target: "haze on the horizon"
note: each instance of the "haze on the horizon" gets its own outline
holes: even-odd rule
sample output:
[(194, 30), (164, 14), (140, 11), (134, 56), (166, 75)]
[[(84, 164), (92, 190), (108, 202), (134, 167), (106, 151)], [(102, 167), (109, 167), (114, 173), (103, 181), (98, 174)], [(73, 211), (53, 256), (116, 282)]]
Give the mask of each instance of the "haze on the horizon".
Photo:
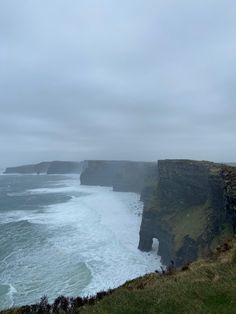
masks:
[(236, 161), (236, 106), (235, 102), (236, 86), (236, 0), (200, 0), (196, 1), (182, 0), (72, 0), (68, 1), (56, 0), (1, 0), (0, 5), (0, 166), (37, 162), (45, 160), (120, 159), (145, 160), (155, 160), (159, 158), (182, 158), (205, 159), (217, 161)]

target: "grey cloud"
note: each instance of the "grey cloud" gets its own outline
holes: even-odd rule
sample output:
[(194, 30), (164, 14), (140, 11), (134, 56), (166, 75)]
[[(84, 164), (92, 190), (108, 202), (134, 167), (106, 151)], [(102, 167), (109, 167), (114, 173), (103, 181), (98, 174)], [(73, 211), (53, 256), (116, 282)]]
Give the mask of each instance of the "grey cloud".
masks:
[(195, 2), (186, 0), (135, 0), (125, 1), (91, 0), (51, 1), (41, 0), (31, 1), (3, 0), (0, 4), (0, 139), (1, 146), (0, 163), (4, 165), (52, 159), (70, 159), (78, 160), (87, 158), (153, 160), (160, 158), (184, 158), (207, 159), (219, 161), (230, 161), (235, 160), (236, 111), (235, 100), (236, 43), (234, 39), (236, 34), (236, 5), (234, 0), (218, 1), (208, 0)]

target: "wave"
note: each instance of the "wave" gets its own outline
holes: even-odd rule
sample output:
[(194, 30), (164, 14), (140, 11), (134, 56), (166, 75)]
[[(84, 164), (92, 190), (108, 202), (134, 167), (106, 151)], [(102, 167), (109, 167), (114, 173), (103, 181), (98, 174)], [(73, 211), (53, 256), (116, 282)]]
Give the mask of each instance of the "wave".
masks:
[(139, 230), (143, 205), (139, 200), (139, 195), (132, 193), (113, 192), (111, 188), (102, 187), (80, 186), (77, 178), (67, 178), (67, 180), (59, 180), (58, 184), (67, 185), (63, 187), (59, 186), (29, 190), (33, 193), (47, 194), (57, 190), (58, 194), (66, 193), (72, 197), (69, 201), (45, 206), (42, 211), (20, 211), (15, 218), (20, 219), (1, 226), (1, 230), (13, 246), (6, 252), (4, 267), (0, 268), (0, 282), (11, 282), (18, 292), (13, 293), (15, 305), (38, 302), (42, 295), (47, 294), (51, 300), (60, 294), (64, 294), (72, 296), (83, 295), (92, 295), (100, 290), (116, 287), (128, 280), (160, 268), (160, 260), (156, 251), (149, 254), (138, 251)]
[(17, 229), (21, 229), (29, 226), (33, 224), (32, 223), (25, 219), (22, 220), (10, 222), (4, 223), (5, 227), (10, 230), (11, 229), (15, 230)]
[(0, 298), (1, 302), (0, 307), (2, 309), (12, 307), (14, 304), (14, 294), (18, 292), (12, 284), (0, 284)]

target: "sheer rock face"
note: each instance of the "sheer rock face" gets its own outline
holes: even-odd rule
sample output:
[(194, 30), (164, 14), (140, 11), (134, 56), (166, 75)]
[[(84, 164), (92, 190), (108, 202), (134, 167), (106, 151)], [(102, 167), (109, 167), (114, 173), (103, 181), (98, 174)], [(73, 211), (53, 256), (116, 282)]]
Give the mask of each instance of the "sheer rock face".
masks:
[(236, 229), (236, 168), (231, 168), (227, 167), (229, 168), (224, 168), (222, 172), (222, 176), (224, 180), (224, 207), (226, 218), (228, 223), (232, 224), (232, 226), (235, 233)]
[(139, 249), (145, 251), (151, 250), (152, 246), (153, 238), (159, 239), (159, 254), (162, 258), (163, 264), (167, 264), (173, 259), (178, 267), (186, 262), (195, 260), (200, 257), (204, 257), (210, 253), (217, 244), (218, 240), (223, 240), (235, 233), (236, 223), (236, 168), (204, 161), (178, 160), (163, 160), (158, 162), (158, 177), (155, 186), (149, 194), (143, 195), (144, 203), (144, 208), (140, 233)]
[(140, 230), (140, 236), (139, 249), (145, 251), (151, 251), (154, 237), (159, 240), (159, 253), (164, 264), (168, 264), (173, 259), (178, 267), (187, 262), (196, 260), (201, 257), (205, 257), (217, 246), (219, 242), (231, 237), (236, 228), (236, 168), (221, 164), (217, 164), (205, 161), (179, 160), (162, 160), (157, 163), (134, 162), (124, 161), (103, 161), (86, 161), (84, 170), (81, 175), (81, 184), (90, 185), (111, 186), (115, 191), (134, 192), (141, 194), (141, 199), (144, 203), (144, 208)]
[(64, 174), (77, 173), (81, 173), (82, 169), (82, 162), (77, 162), (59, 161), (53, 161), (55, 162), (51, 162), (47, 171), (48, 174)]
[(148, 162), (117, 161), (109, 161), (97, 160), (91, 161), (85, 161), (85, 168), (80, 177), (81, 184), (86, 185), (91, 185), (108, 186), (113, 187), (114, 192), (115, 191), (132, 192), (141, 193), (142, 190), (147, 183), (148, 178), (153, 175), (154, 170), (156, 167), (156, 163)]

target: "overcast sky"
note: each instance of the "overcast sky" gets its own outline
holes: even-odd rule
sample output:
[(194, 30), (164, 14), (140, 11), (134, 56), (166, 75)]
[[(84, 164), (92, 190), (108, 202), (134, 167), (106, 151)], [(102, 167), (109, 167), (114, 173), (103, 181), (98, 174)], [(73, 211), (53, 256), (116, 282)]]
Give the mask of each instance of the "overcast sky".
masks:
[(236, 0), (77, 0), (0, 0), (0, 165), (5, 166), (47, 160), (120, 159), (143, 160), (153, 160), (165, 158), (181, 158), (204, 159), (216, 161), (236, 161)]

